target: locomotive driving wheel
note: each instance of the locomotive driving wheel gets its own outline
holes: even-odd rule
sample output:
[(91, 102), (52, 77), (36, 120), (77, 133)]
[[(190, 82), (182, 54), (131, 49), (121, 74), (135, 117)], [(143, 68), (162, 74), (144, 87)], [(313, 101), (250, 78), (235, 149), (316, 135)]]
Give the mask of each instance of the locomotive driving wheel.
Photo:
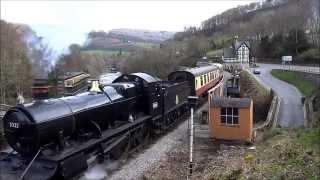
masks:
[(133, 134), (133, 136), (131, 142), (132, 147), (136, 147), (142, 144), (144, 143), (142, 142), (145, 142), (148, 137), (148, 130), (144, 124), (143, 124), (135, 130)]

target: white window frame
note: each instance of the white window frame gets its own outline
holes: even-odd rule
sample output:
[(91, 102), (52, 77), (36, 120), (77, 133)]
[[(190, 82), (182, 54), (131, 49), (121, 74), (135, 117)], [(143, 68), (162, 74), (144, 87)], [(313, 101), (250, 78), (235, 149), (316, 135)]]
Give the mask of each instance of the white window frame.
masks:
[[(224, 125), (239, 125), (239, 119), (240, 121), (239, 115), (240, 111), (239, 108), (231, 107), (221, 107), (220, 110), (220, 123)], [(234, 113), (234, 109), (237, 109), (238, 113), (237, 115), (235, 114)], [(231, 123), (228, 123), (228, 117), (230, 118), (231, 116)], [(227, 113), (223, 114), (222, 113), (222, 109), (225, 109), (225, 111)], [(225, 122), (223, 123), (222, 121), (222, 117), (225, 117)], [(229, 114), (228, 109), (231, 109), (231, 114)], [(237, 120), (238, 118), (237, 123), (234, 122), (236, 118)]]

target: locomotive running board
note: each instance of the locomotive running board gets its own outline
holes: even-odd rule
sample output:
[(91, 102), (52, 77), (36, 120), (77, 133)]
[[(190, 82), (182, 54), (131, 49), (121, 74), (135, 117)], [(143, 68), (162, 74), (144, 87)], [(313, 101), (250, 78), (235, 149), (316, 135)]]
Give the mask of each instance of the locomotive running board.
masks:
[(102, 136), (100, 138), (92, 139), (89, 140), (84, 143), (78, 144), (78, 146), (72, 148), (68, 148), (60, 153), (56, 155), (52, 156), (47, 156), (46, 159), (54, 161), (62, 161), (67, 158), (72, 156), (72, 155), (76, 154), (95, 148), (96, 145), (102, 144), (110, 139), (115, 137), (124, 133), (137, 125), (138, 125), (142, 123), (151, 118), (150, 116), (145, 116), (138, 119), (132, 123), (128, 123), (114, 129), (109, 129), (102, 132)]

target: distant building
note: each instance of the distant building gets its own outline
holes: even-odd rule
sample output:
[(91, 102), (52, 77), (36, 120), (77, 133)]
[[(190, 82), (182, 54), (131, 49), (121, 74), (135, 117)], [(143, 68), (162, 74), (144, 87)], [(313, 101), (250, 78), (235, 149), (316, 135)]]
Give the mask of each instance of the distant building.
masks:
[(49, 95), (50, 87), (48, 83), (48, 78), (44, 77), (41, 77), (34, 79), (33, 84), (33, 86), (31, 87), (32, 91), (32, 95), (33, 99), (45, 99), (49, 98)]
[(225, 48), (224, 48), (223, 52), (222, 61), (226, 63), (249, 63), (250, 55), (250, 47), (249, 42), (244, 41), (240, 42), (236, 37), (234, 40), (234, 41)]
[(253, 103), (251, 99), (247, 98), (235, 98), (217, 97), (213, 97), (209, 99), (210, 108), (209, 111), (209, 122), (211, 134), (212, 137), (217, 139), (232, 140), (237, 140), (249, 142), (252, 141), (253, 116)]
[(68, 72), (63, 76), (59, 77), (58, 84), (58, 94), (61, 95), (73, 95), (87, 90), (88, 86), (88, 81), (90, 77), (90, 75), (86, 73), (82, 72)]

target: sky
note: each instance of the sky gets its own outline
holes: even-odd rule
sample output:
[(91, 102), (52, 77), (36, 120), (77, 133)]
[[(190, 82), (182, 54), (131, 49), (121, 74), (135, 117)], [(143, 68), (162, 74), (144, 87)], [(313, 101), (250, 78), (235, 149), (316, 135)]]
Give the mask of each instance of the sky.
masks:
[(41, 36), (45, 38), (53, 49), (59, 51), (72, 43), (83, 43), (87, 33), (93, 30), (102, 30), (106, 31), (119, 28), (128, 28), (154, 30), (177, 31), (182, 31), (184, 27), (193, 26), (199, 26), (201, 22), (228, 9), (253, 2), (257, 2), (257, 0), (217, 0), (195, 1), (185, 1), (181, 0), (175, 1), (151, 1), (153, 0), (145, 1), (104, 1), (100, 0), (92, 1), (87, 1), (83, 0), (79, 1), (54, 0), (46, 1), (32, 1), (26, 0), (20, 1), (16, 0), (12, 1), (6, 0), (1, 0), (1, 18), (9, 22), (28, 24)]

